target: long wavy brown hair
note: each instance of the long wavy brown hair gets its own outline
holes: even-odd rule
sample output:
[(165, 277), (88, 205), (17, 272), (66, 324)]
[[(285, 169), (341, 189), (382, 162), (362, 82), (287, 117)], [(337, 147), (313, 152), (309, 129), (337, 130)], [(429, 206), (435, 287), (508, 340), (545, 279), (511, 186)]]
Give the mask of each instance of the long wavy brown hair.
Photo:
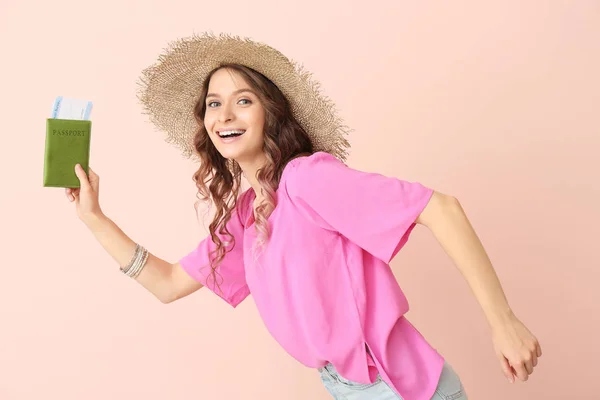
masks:
[[(209, 227), (210, 235), (217, 248), (209, 255), (212, 279), (216, 282), (217, 268), (227, 253), (236, 245), (235, 239), (226, 226), (236, 206), (241, 184), (242, 171), (237, 161), (223, 158), (212, 142), (204, 125), (203, 120), (206, 110), (206, 97), (211, 77), (218, 70), (222, 68), (237, 72), (257, 94), (265, 111), (264, 138), (263, 150), (266, 157), (266, 164), (257, 171), (257, 179), (261, 186), (261, 194), (264, 199), (255, 212), (255, 228), (258, 232), (256, 247), (261, 247), (267, 244), (270, 233), (267, 219), (276, 207), (276, 192), (284, 168), (290, 160), (300, 155), (313, 153), (313, 146), (305, 130), (294, 117), (288, 100), (274, 83), (257, 71), (239, 64), (222, 64), (210, 73), (204, 82), (194, 112), (199, 128), (194, 138), (194, 146), (200, 157), (200, 166), (193, 177), (198, 189), (198, 197), (216, 207), (214, 218)], [(226, 238), (225, 244), (218, 234)]]

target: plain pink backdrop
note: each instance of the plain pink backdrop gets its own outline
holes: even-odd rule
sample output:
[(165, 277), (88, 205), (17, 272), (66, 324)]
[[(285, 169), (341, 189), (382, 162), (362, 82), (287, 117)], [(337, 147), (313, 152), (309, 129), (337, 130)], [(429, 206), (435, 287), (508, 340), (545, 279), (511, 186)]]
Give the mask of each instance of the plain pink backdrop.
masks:
[(251, 297), (235, 311), (205, 290), (166, 306), (134, 282), (127, 279), (77, 218), (62, 189), (42, 188), (45, 119), (56, 95), (91, 99), (94, 103), (91, 165), (101, 178), (102, 208), (127, 234), (161, 258), (174, 262), (207, 234), (194, 215), (195, 188), (191, 179), (196, 166), (184, 159), (148, 123), (135, 98), (135, 79), (171, 40), (206, 30), (247, 36), (270, 43), (311, 70), (353, 131), (351, 166), (418, 181), (459, 198), (492, 259), (514, 310), (540, 339), (544, 355), (529, 382), (510, 385), (500, 372), (486, 323), (465, 282), (427, 229), (417, 228), (408, 246), (391, 264), (412, 305), (409, 317), (458, 370), (472, 399), (588, 399), (600, 394), (598, 371), (600, 325), (599, 264), (597, 255), (598, 213), (600, 72), (600, 7), (598, 1), (502, 2), (459, 1), (387, 2), (309, 1), (289, 3), (270, 0), (213, 2), (185, 1), (45, 1), (1, 0), (0, 13), (2, 145), (0, 161), (2, 274), (0, 278), (0, 400), (60, 399), (64, 400), (329, 399), (314, 370), (304, 368), (284, 353), (264, 329)]

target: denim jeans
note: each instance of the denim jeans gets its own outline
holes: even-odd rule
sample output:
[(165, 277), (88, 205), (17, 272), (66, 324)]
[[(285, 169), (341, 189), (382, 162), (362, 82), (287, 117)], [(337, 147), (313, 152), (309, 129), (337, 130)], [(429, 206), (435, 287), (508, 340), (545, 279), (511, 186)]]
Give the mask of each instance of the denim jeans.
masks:
[[(379, 375), (374, 383), (363, 384), (350, 381), (342, 377), (335, 369), (332, 364), (329, 364), (319, 369), (321, 379), (329, 393), (337, 400), (402, 400)], [(467, 395), (458, 376), (447, 361), (443, 367), (439, 382), (435, 392), (431, 400), (467, 400)]]

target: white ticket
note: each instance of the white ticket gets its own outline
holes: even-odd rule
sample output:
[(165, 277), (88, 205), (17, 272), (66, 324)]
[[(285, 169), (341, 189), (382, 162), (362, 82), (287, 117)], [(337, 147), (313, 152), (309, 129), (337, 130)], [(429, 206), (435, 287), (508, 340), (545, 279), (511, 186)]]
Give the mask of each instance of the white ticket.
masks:
[(89, 120), (92, 108), (92, 101), (70, 98), (66, 98), (62, 96), (58, 96), (53, 104), (51, 118), (60, 119), (85, 120)]

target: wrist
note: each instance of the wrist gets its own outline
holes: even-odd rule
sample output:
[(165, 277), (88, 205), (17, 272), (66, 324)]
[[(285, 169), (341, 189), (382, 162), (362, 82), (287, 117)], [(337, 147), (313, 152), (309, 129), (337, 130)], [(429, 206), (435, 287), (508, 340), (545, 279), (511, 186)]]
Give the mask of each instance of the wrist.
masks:
[(512, 310), (509, 306), (506, 306), (493, 311), (493, 312), (488, 319), (488, 321), (492, 330), (500, 329), (510, 324), (513, 320), (515, 316)]
[(104, 221), (108, 220), (108, 217), (101, 212), (97, 212), (99, 213), (92, 213), (81, 218), (84, 223), (90, 230), (95, 231), (99, 226), (103, 224)]

